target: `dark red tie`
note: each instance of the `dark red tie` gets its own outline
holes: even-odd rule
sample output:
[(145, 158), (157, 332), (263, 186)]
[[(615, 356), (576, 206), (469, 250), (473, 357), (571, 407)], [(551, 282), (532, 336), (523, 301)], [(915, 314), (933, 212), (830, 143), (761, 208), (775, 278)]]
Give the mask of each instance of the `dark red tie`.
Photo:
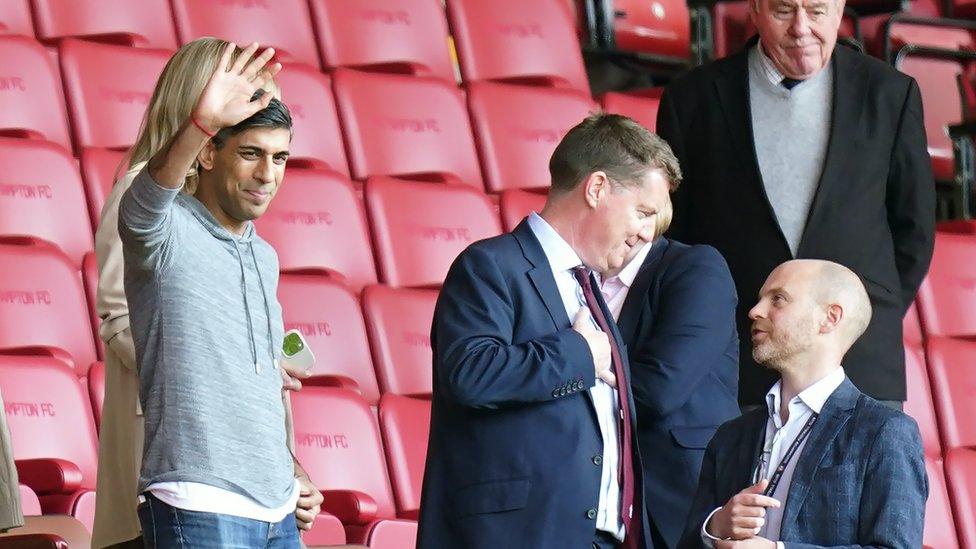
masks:
[(608, 337), (611, 349), (612, 364), (617, 383), (619, 409), (618, 418), (618, 427), (620, 454), (618, 476), (621, 487), (621, 498), (620, 515), (626, 531), (626, 535), (623, 547), (638, 547), (640, 536), (640, 520), (636, 522), (638, 528), (632, 528), (631, 510), (634, 504), (634, 495), (635, 475), (633, 463), (632, 436), (629, 396), (629, 389), (624, 372), (623, 361), (613, 331), (593, 290), (593, 283), (588, 269), (583, 265), (573, 268), (575, 277), (582, 288), (587, 305), (594, 319), (600, 328)]

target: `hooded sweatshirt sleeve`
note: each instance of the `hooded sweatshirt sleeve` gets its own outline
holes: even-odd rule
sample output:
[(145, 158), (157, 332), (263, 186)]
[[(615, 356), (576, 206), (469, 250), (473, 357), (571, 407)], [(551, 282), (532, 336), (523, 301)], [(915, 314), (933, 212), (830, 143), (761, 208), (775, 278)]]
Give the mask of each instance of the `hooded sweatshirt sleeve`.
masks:
[(120, 202), (118, 228), (125, 252), (126, 262), (137, 268), (145, 270), (163, 270), (170, 261), (175, 250), (179, 249), (179, 228), (174, 219), (174, 203), (181, 189), (167, 189), (157, 184), (150, 175), (147, 168), (143, 168), (134, 179), (131, 186), (124, 194)]

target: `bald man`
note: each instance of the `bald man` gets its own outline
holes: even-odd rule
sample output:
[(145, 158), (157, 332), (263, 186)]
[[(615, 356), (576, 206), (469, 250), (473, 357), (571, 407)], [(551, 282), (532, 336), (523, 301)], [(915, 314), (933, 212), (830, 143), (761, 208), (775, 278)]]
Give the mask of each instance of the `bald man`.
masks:
[(693, 506), (679, 547), (752, 548), (782, 549), (825, 547), (853, 547), (921, 548), (927, 484), (922, 446), (917, 425), (911, 418), (861, 393), (847, 377), (841, 360), (871, 322), (871, 302), (859, 278), (846, 267), (823, 260), (795, 260), (782, 264), (771, 273), (760, 290), (758, 303), (750, 310), (752, 355), (756, 363), (777, 373), (781, 377), (765, 395), (765, 406), (721, 425), (707, 448)]

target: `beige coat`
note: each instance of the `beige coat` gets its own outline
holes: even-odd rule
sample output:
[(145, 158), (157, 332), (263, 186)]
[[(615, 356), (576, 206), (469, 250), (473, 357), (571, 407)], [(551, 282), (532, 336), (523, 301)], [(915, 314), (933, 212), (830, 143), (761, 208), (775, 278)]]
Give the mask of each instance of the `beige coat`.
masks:
[(22, 515), (17, 472), (14, 463), (12, 446), (6, 420), (2, 396), (0, 394), (0, 532), (24, 525), (24, 519)]
[[(124, 294), (122, 245), (118, 231), (118, 212), (121, 198), (143, 165), (138, 165), (116, 183), (103, 208), (99, 225), (95, 235), (95, 246), (99, 275), (96, 309), (101, 321), (99, 334), (105, 345), (105, 395), (100, 427), (96, 508), (91, 546), (97, 549), (134, 539), (142, 534), (137, 514), (138, 482), (143, 446), (144, 426), (139, 403), (139, 387), (134, 348), (129, 326), (128, 305)], [(284, 398), (289, 438), (289, 446), (293, 448), (290, 402), (287, 393)]]

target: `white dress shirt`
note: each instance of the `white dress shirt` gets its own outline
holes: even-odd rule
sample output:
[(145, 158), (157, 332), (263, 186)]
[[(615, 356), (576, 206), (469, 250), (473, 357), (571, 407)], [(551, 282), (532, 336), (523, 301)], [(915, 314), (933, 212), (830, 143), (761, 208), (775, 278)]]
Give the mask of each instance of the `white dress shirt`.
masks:
[[(619, 444), (617, 420), (618, 400), (618, 391), (598, 378), (595, 386), (589, 389), (598, 419), (603, 443), (603, 463), (595, 529), (607, 532), (623, 542), (625, 531), (620, 515), (620, 488), (617, 478), (619, 455)], [(528, 224), (544, 250), (567, 315), (570, 320), (574, 319), (580, 308), (587, 308), (584, 294), (572, 270), (583, 263), (569, 244), (541, 217), (533, 211), (528, 217)], [(600, 329), (594, 319), (593, 326)]]
[[(843, 367), (838, 368), (795, 396), (788, 404), (788, 418), (784, 425), (780, 413), (782, 405), (781, 387), (782, 381), (777, 381), (766, 395), (766, 400), (769, 417), (766, 424), (764, 453), (769, 452), (765, 467), (761, 467), (758, 478), (770, 478), (807, 422), (814, 413), (820, 414), (825, 403), (837, 388), (842, 384), (846, 377)], [(798, 447), (794, 456), (787, 465), (772, 497), (781, 503), (780, 508), (767, 508), (764, 526), (760, 529), (758, 536), (777, 542), (777, 549), (784, 549), (785, 545), (779, 541), (785, 505), (795, 468), (809, 439), (809, 435)], [(709, 534), (705, 528), (711, 518), (720, 508), (716, 508), (707, 518), (702, 527), (702, 538), (707, 547), (713, 547), (713, 541), (719, 539)]]

